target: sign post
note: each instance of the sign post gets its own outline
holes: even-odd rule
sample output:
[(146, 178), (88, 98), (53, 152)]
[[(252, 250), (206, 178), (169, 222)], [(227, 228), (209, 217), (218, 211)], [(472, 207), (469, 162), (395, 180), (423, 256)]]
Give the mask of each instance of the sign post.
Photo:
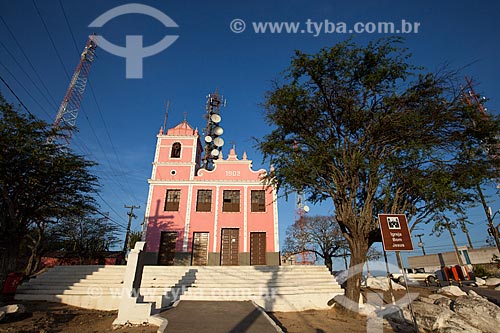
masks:
[[(401, 258), (400, 251), (412, 251), (414, 250), (411, 236), (405, 214), (379, 214), (379, 224), (381, 232), (384, 251), (395, 251), (398, 260), (401, 264), (402, 271), (405, 283), (406, 293), (408, 298), (410, 310), (414, 324), (415, 331), (418, 332), (418, 326), (411, 302), (411, 299), (409, 293), (407, 275)], [(392, 290), (391, 281), (388, 282), (391, 290)]]

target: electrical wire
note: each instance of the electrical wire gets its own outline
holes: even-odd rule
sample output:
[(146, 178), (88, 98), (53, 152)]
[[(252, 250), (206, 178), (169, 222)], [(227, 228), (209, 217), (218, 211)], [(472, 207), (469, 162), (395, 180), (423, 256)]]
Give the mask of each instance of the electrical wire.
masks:
[[(2, 66), (7, 72), (7, 73), (11, 75), (12, 77), (17, 83), (25, 92), (40, 108), (45, 114), (50, 116), (47, 110), (39, 103), (37, 99), (35, 99), (31, 93), (29, 91), (16, 77), (0, 60), (0, 66)], [(25, 108), (27, 107), (23, 105)], [(33, 116), (31, 113), (31, 112), (29, 113)]]
[(19, 97), (13, 90), (10, 86), (4, 79), (0, 74), (0, 79), (19, 102), (25, 109), (31, 117), (34, 117), (33, 113), (30, 111)]
[(34, 81), (17, 59), (12, 53), (6, 46), (3, 42), (0, 41), (0, 46), (2, 46), (7, 53), (20, 69), (26, 76), (31, 83), (36, 89), (40, 95), (44, 98), (46, 102), (54, 108), (57, 108), (57, 105), (51, 103), (46, 94), (44, 94), (40, 88)]
[(35, 74), (40, 83), (44, 88), (47, 94), (55, 105), (58, 105), (55, 100), (47, 86), (45, 85), (44, 81), (39, 74), (35, 67), (19, 42), (16, 36), (10, 28), (6, 21), (4, 20), (2, 16), (0, 16), (0, 19), (9, 33), (11, 37), (14, 41), (17, 47), (18, 47), (25, 59), (28, 63)]
[(35, 0), (31, 0), (35, 8), (38, 15), (41, 20), (45, 30), (54, 49), (57, 57), (63, 69), (68, 81), (71, 81), (70, 76), (65, 66), (61, 56), (52, 37), (52, 35), (49, 30), (43, 17), (37, 5)]

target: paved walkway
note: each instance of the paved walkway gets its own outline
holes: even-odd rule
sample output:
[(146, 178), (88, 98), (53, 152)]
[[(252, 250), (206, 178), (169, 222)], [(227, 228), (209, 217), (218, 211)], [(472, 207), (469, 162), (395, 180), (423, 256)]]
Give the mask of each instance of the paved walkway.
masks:
[(160, 316), (168, 319), (168, 324), (164, 332), (171, 333), (213, 332), (220, 333), (277, 333), (275, 326), (271, 324), (267, 318), (249, 301), (242, 302), (216, 301), (181, 301), (178, 306), (160, 313)]

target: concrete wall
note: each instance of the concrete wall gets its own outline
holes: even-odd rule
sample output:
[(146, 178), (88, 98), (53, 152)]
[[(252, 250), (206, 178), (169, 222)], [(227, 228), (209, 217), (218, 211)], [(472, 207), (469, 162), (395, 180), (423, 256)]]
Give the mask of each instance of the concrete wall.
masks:
[[(175, 254), (175, 266), (191, 265), (191, 252), (179, 252)], [(281, 264), (279, 260), (280, 256), (280, 252), (266, 252), (266, 265), (276, 266)], [(144, 252), (144, 261), (145, 265), (158, 265), (158, 252)], [(208, 266), (220, 266), (220, 252), (208, 252)], [(239, 253), (239, 265), (244, 266), (250, 265), (250, 253), (246, 252), (247, 253)]]
[(211, 266), (219, 266), (220, 264), (220, 252), (209, 252), (208, 255), (208, 265)]
[(498, 257), (500, 257), (500, 254), (497, 248), (493, 247), (488, 247), (490, 248), (471, 249), (467, 250), (472, 264), (482, 264), (491, 263), (494, 254)]
[[(457, 260), (455, 252), (444, 252), (446, 253), (431, 254), (424, 256), (414, 256), (408, 257), (408, 263), (410, 268), (424, 268), (429, 269), (437, 267), (451, 266), (459, 264)], [(495, 254), (500, 257), (498, 250), (494, 247), (476, 249), (472, 249), (463, 247), (459, 249), (464, 264), (468, 264), (463, 252), (466, 251), (470, 259), (470, 264), (486, 264), (492, 262), (493, 254)]]
[(276, 266), (280, 265), (280, 252), (267, 252), (266, 255), (266, 264), (269, 265)]

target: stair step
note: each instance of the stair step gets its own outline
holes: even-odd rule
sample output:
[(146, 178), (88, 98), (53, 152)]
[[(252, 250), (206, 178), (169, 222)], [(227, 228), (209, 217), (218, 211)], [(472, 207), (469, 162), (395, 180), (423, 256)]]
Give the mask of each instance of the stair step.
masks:
[[(266, 309), (291, 311), (292, 309), (327, 308), (326, 302), (336, 294), (341, 294), (343, 291), (328, 270), (322, 266), (144, 266), (140, 292), (146, 302), (154, 302), (157, 309), (170, 304), (177, 299), (194, 300), (254, 300)], [(38, 277), (20, 285), (15, 299), (49, 300), (94, 309), (117, 309), (123, 291), (123, 282), (126, 266), (59, 266), (50, 269)]]

